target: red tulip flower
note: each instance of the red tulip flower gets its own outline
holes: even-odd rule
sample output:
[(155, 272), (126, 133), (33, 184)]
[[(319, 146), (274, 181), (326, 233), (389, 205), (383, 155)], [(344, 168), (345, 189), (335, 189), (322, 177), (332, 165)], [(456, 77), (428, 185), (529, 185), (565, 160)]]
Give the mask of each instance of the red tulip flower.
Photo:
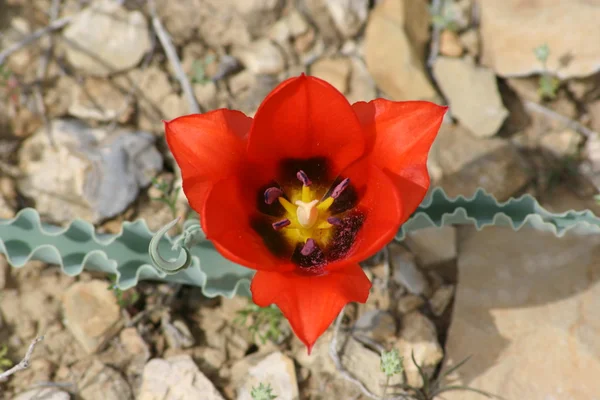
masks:
[(367, 301), (371, 284), (358, 263), (379, 251), (388, 243), (424, 198), (430, 183), (426, 163), (429, 150), (441, 124), (446, 107), (423, 101), (396, 102), (380, 99), (351, 105), (341, 93), (323, 80), (303, 75), (283, 82), (266, 97), (252, 119), (238, 111), (222, 109), (200, 114), (179, 117), (165, 124), (167, 142), (182, 172), (184, 191), (192, 208), (199, 213), (204, 232), (222, 255), (232, 261), (257, 271), (251, 283), (253, 302), (262, 307), (275, 303), (289, 321), (294, 332), (310, 350), (317, 339), (327, 328), (346, 303)]

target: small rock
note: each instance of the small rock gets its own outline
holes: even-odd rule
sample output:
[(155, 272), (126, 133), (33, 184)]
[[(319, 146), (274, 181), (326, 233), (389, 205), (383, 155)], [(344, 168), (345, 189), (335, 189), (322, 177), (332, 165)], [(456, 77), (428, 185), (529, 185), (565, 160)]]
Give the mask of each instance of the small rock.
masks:
[(40, 388), (27, 391), (16, 396), (13, 400), (69, 400), (71, 397), (69, 393), (55, 388), (51, 388)]
[(123, 85), (129, 89), (133, 85), (138, 101), (138, 123), (140, 128), (144, 130), (163, 133), (163, 125), (160, 120), (166, 118), (166, 112), (170, 112), (164, 108), (165, 100), (171, 95), (176, 95), (169, 81), (169, 77), (166, 73), (156, 66), (152, 66), (143, 70), (137, 69), (130, 71), (128, 75), (128, 79), (123, 81)]
[(290, 34), (292, 37), (296, 37), (305, 33), (309, 30), (309, 26), (310, 27), (305, 18), (301, 13), (294, 9), (286, 16), (285, 20), (289, 29)]
[(149, 357), (150, 353), (148, 346), (144, 340), (140, 335), (135, 327), (130, 327), (122, 330), (119, 336), (121, 342), (126, 351), (131, 354), (136, 356)]
[(277, 399), (286, 400), (299, 400), (299, 392), (295, 368), (293, 360), (286, 356), (280, 352), (276, 352), (269, 355), (254, 365), (249, 367), (244, 382), (238, 390), (237, 400), (251, 400), (250, 392), (252, 388), (262, 383), (271, 385), (273, 392), (277, 394)]
[[(380, 355), (362, 345), (355, 338), (348, 338), (350, 339), (338, 341), (338, 349), (341, 350), (341, 362), (345, 369), (353, 376), (359, 380), (373, 393), (379, 396), (383, 395), (386, 380), (385, 375), (381, 372), (380, 363)], [(401, 382), (400, 376), (396, 375), (390, 379), (389, 386), (395, 385)]]
[(457, 256), (456, 232), (456, 228), (449, 226), (445, 226), (440, 228), (427, 228), (418, 230), (410, 233), (406, 238), (405, 242), (411, 251), (417, 258), (421, 267), (429, 267), (434, 266), (454, 260)]
[(411, 294), (409, 294), (402, 297), (398, 300), (396, 308), (400, 314), (407, 314), (418, 309), (426, 303), (423, 297)]
[(425, 55), (425, 47), (428, 40), (429, 15), (426, 2), (418, 1), (414, 2), (414, 7), (407, 7), (407, 0), (383, 0), (377, 4), (370, 16), (366, 28), (364, 50), (367, 67), (380, 89), (394, 100), (437, 100), (437, 94), (426, 74), (423, 63)]
[(455, 289), (453, 285), (443, 285), (437, 289), (429, 300), (430, 307), (434, 315), (439, 317), (444, 313), (451, 301), (454, 295), (454, 289)]
[(189, 355), (181, 355), (165, 359), (154, 359), (149, 361), (144, 368), (142, 386), (137, 400), (166, 400), (189, 399), (216, 400), (225, 400), (206, 376), (202, 374), (192, 359)]
[(477, 29), (469, 29), (460, 35), (460, 42), (462, 43), (462, 47), (464, 47), (469, 55), (476, 59), (479, 55), (480, 50), (480, 45), (479, 34)]
[(195, 340), (189, 329), (183, 320), (176, 320), (171, 323), (166, 316), (162, 317), (161, 324), (162, 331), (170, 348), (176, 349), (185, 348), (189, 348), (195, 344)]
[(218, 106), (219, 100), (217, 97), (218, 92), (216, 84), (212, 80), (204, 83), (196, 84), (193, 87), (194, 94), (198, 103), (204, 112), (210, 111), (216, 109)]
[(67, 58), (76, 68), (93, 75), (106, 76), (111, 73), (131, 68), (140, 62), (144, 54), (151, 50), (150, 35), (146, 20), (142, 13), (138, 11), (128, 11), (118, 2), (107, 0), (100, 0), (93, 3), (77, 15), (64, 31), (63, 35), (67, 41), (65, 48)]
[(329, 12), (337, 28), (342, 35), (347, 38), (355, 36), (365, 24), (368, 15), (369, 1), (367, 0), (325, 0)]
[[(468, 58), (461, 59), (442, 57), (438, 57), (433, 67), (433, 73), (442, 91), (449, 102), (452, 114), (466, 127), (478, 137), (491, 137), (497, 132), (508, 115), (508, 111), (503, 105), (498, 89), (495, 75), (491, 70), (475, 66), (472, 60)], [(465, 90), (466, 86), (470, 90)]]
[(110, 121), (115, 119), (124, 124), (129, 118), (133, 111), (132, 105), (128, 103), (127, 96), (121, 90), (108, 80), (95, 78), (89, 78), (81, 85), (73, 85), (74, 94), (71, 97), (73, 102), (70, 105), (68, 110), (71, 115), (83, 119), (90, 119), (100, 121)]
[(576, 155), (579, 151), (579, 148), (583, 140), (580, 134), (570, 129), (566, 129), (561, 131), (552, 131), (545, 134), (541, 137), (540, 144), (542, 147), (554, 155), (559, 158), (567, 157)]
[(241, 61), (244, 66), (254, 74), (258, 75), (263, 74), (277, 74), (283, 71), (285, 67), (285, 61), (281, 52), (276, 45), (267, 39), (260, 39), (243, 48), (235, 49), (232, 54)]
[(414, 256), (408, 252), (405, 248), (400, 245), (392, 242), (388, 247), (390, 254), (390, 262), (393, 269), (393, 279), (399, 284), (406, 288), (410, 293), (418, 295), (429, 293), (430, 288), (426, 279), (415, 263)]
[(180, 0), (174, 2), (170, 0), (156, 0), (156, 6), (157, 14), (165, 28), (176, 45), (182, 45), (192, 40), (197, 33), (198, 29), (202, 26), (204, 16), (209, 13), (206, 9), (205, 1), (201, 0)]
[(459, 38), (455, 31), (447, 30), (443, 30), (440, 35), (440, 41), (439, 48), (440, 54), (450, 57), (459, 57), (463, 54), (463, 49)]
[(94, 360), (89, 368), (85, 372), (81, 380), (77, 381), (79, 389), (79, 394), (82, 400), (103, 400), (107, 399), (122, 400), (133, 400), (133, 393), (127, 381), (121, 376), (119, 372), (112, 368), (103, 364), (97, 360)]
[[(493, 0), (479, 2), (481, 25), (481, 34), (483, 46), (482, 62), (493, 69), (499, 76), (523, 76), (543, 72), (545, 67), (551, 73), (562, 79), (586, 76), (592, 74), (600, 69), (600, 41), (590, 41), (589, 37), (600, 37), (600, 26), (597, 22), (600, 18), (600, 8), (593, 2), (586, 0), (560, 0), (533, 2), (518, 0)], [(548, 45), (550, 52), (546, 67), (535, 56), (532, 50), (544, 44)], [(552, 28), (548, 29), (549, 20), (552, 24)]]
[(78, 282), (68, 288), (63, 298), (63, 302), (66, 324), (71, 332), (89, 354), (98, 351), (104, 343), (116, 333), (120, 316), (120, 310), (113, 292), (107, 289), (106, 281), (94, 280), (87, 282)]
[(91, 128), (80, 121), (72, 120), (54, 120), (51, 125), (56, 148), (50, 147), (45, 129), (41, 128), (30, 138), (25, 141), (19, 152), (21, 168), (24, 176), (16, 182), (21, 193), (35, 200), (36, 208), (55, 222), (67, 222), (77, 217), (86, 219), (93, 223), (118, 215), (135, 200), (140, 189), (148, 185), (151, 179), (162, 167), (162, 157), (154, 146), (155, 139), (149, 133), (118, 130), (110, 133), (103, 128)]
[(387, 341), (396, 334), (396, 322), (393, 316), (388, 312), (380, 310), (371, 310), (361, 315), (355, 323), (354, 328), (354, 332), (370, 338), (378, 342), (383, 343)]
[(415, 387), (423, 387), (423, 381), (412, 359), (413, 353), (416, 363), (423, 369), (425, 373), (431, 376), (443, 357), (443, 350), (438, 342), (436, 329), (433, 323), (420, 313), (415, 311), (404, 316), (402, 320), (402, 329), (400, 333), (400, 337), (396, 345), (400, 353), (404, 358), (403, 363), (408, 385)]
[(321, 78), (329, 83), (342, 93), (346, 93), (348, 88), (348, 84), (351, 68), (350, 59), (343, 57), (338, 57), (334, 58), (323, 58), (315, 62), (311, 67), (311, 75)]
[(466, 195), (471, 196), (480, 186), (500, 201), (505, 201), (528, 183), (532, 175), (532, 171), (514, 146), (506, 140), (493, 138), (483, 140), (474, 138), (471, 134), (459, 125), (443, 124), (436, 140), (438, 152), (437, 158), (445, 174), (440, 184), (448, 196)]

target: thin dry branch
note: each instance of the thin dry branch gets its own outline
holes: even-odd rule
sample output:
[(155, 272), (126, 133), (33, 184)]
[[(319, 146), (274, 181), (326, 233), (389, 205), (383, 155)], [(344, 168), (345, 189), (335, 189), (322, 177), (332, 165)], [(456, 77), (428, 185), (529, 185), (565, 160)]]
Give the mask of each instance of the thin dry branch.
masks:
[(49, 24), (45, 27), (38, 30), (29, 35), (25, 36), (22, 40), (8, 47), (0, 52), (0, 66), (5, 62), (5, 59), (13, 53), (23, 48), (51, 32), (62, 28), (71, 22), (74, 16), (67, 16), (62, 18), (57, 19)]
[(165, 29), (157, 14), (154, 0), (148, 0), (148, 3), (153, 27), (170, 63), (181, 86), (187, 101), (190, 113), (200, 113), (200, 109), (195, 97), (188, 77), (183, 69), (182, 65), (175, 48), (170, 38), (170, 36)]
[(40, 336), (33, 340), (30, 345), (23, 359), (17, 364), (8, 370), (0, 374), (0, 381), (4, 381), (10, 376), (22, 370), (27, 369), (30, 365), (30, 360), (35, 347), (38, 343), (44, 339), (44, 336)]
[[(48, 118), (42, 92), (42, 84), (45, 79), (49, 61), (53, 51), (54, 41), (52, 35), (50, 35), (48, 47), (46, 48), (38, 66), (36, 82), (34, 86), (34, 95), (38, 112), (41, 116), (44, 124), (48, 139), (52, 147), (56, 148), (52, 133), (52, 129), (51, 124)], [(62, 0), (52, 0), (52, 2), (49, 14), (49, 23), (52, 24), (58, 17), (61, 1)]]
[[(438, 55), (439, 51), (439, 44), (441, 31), (441, 27), (437, 24), (433, 24), (431, 45), (430, 46), (430, 52), (427, 61), (427, 67), (432, 68), (435, 61)], [(431, 14), (436, 15), (440, 13), (442, 9), (443, 4), (443, 0), (433, 0), (431, 6)]]
[(598, 133), (586, 127), (582, 124), (574, 120), (560, 114), (546, 107), (532, 101), (526, 100), (524, 103), (526, 109), (532, 112), (538, 113), (555, 120), (563, 124), (567, 127), (576, 131), (582, 134), (588, 138), (597, 137)]

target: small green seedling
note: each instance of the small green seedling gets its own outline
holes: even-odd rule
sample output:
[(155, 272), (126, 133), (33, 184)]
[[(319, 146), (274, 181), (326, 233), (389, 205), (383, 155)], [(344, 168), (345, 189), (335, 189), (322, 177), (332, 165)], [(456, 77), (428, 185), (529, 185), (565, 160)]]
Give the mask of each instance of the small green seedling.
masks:
[(552, 100), (556, 98), (558, 89), (560, 85), (560, 80), (553, 76), (551, 76), (547, 68), (547, 62), (550, 55), (549, 45), (545, 44), (535, 48), (534, 53), (537, 60), (542, 63), (543, 71), (539, 79), (539, 84), (538, 93), (542, 99)]
[(206, 66), (214, 62), (215, 58), (213, 55), (206, 55), (203, 60), (196, 59), (192, 64), (192, 73), (190, 79), (192, 84), (197, 83), (202, 84), (206, 83), (210, 81), (206, 74)]
[(139, 299), (139, 295), (136, 291), (132, 291), (128, 293), (124, 292), (123, 290), (119, 288), (117, 284), (117, 280), (115, 275), (109, 275), (110, 281), (111, 279), (111, 284), (107, 288), (108, 290), (112, 290), (116, 296), (118, 305), (123, 309), (131, 306), (136, 303)]
[(270, 384), (266, 384), (260, 383), (258, 387), (253, 387), (251, 391), (251, 396), (253, 400), (273, 400), (277, 398), (272, 392), (273, 389), (271, 388)]
[(3, 344), (0, 348), (0, 372), (3, 372), (4, 370), (13, 366), (13, 362), (7, 357), (8, 349), (7, 345)]
[(152, 183), (154, 187), (158, 189), (162, 194), (158, 197), (150, 197), (151, 200), (162, 202), (168, 206), (174, 218), (178, 217), (177, 216), (177, 202), (180, 191), (178, 187), (171, 188), (170, 184), (164, 180), (160, 180), (156, 178), (152, 178)]
[(262, 308), (254, 304), (251, 304), (241, 310), (237, 311), (237, 316), (234, 321), (236, 323), (243, 326), (246, 326), (249, 319), (250, 323), (248, 329), (252, 336), (252, 339), (255, 343), (257, 335), (263, 345), (268, 339), (276, 342), (281, 338), (282, 334), (280, 327), (283, 320), (283, 315), (279, 309), (274, 306), (270, 306)]

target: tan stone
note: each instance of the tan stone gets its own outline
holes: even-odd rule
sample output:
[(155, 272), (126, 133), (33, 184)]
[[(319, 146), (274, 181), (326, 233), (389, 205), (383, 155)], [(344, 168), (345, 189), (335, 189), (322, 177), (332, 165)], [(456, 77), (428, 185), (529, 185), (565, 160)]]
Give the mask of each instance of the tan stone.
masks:
[(337, 57), (335, 58), (323, 58), (315, 62), (311, 67), (311, 74), (328, 82), (338, 90), (344, 94), (348, 89), (348, 84), (351, 68), (350, 60), (345, 57)]
[(481, 14), (482, 62), (492, 68), (501, 76), (521, 76), (543, 72), (543, 64), (534, 57), (533, 49), (546, 43), (551, 51), (547, 64), (549, 71), (561, 78), (580, 77), (592, 74), (600, 69), (600, 41), (589, 38), (600, 37), (600, 8), (596, 0), (485, 0), (478, 2)]
[[(551, 399), (595, 400), (600, 392), (600, 301), (600, 237), (569, 234), (559, 239), (551, 234), (525, 229), (516, 233), (507, 228), (487, 228), (480, 232), (470, 229), (464, 232), (458, 264), (459, 276), (452, 321), (447, 342), (447, 368), (472, 355), (471, 359), (457, 371), (452, 381), (457, 384), (464, 384), (510, 399), (544, 400)], [(446, 400), (474, 400), (482, 397), (471, 392), (446, 392)]]
[(427, 30), (429, 25), (428, 19), (427, 2), (419, 0), (413, 0), (409, 8), (407, 0), (384, 0), (379, 2), (370, 16), (366, 27), (364, 51), (366, 64), (370, 72), (380, 89), (394, 100), (435, 100), (437, 95), (425, 72), (423, 62), (428, 34)]
[(239, 58), (246, 68), (255, 74), (276, 74), (282, 71), (285, 67), (285, 61), (281, 52), (276, 45), (267, 39), (260, 39), (243, 48), (238, 48), (233, 51), (233, 55), (237, 58)]
[(490, 137), (497, 133), (508, 114), (508, 110), (504, 106), (497, 85), (495, 75), (491, 70), (477, 66), (469, 57), (461, 58), (438, 57), (433, 67), (433, 73), (444, 95), (449, 102), (452, 115), (456, 118), (475, 135), (479, 137)]
[(113, 292), (107, 289), (106, 281), (94, 280), (87, 282), (79, 282), (72, 285), (66, 292), (63, 299), (63, 305), (67, 327), (88, 353), (94, 353), (116, 332), (117, 324), (120, 319), (120, 310)]
[(258, 362), (248, 366), (243, 382), (238, 390), (237, 400), (252, 400), (250, 393), (252, 388), (257, 386), (261, 383), (268, 384), (272, 387), (273, 393), (277, 394), (277, 398), (283, 400), (299, 400), (299, 392), (295, 368), (293, 360), (280, 352), (275, 352), (263, 358)]
[(117, 2), (109, 0), (103, 0), (95, 2), (77, 15), (64, 31), (64, 35), (68, 42), (65, 46), (67, 58), (76, 68), (93, 75), (105, 76), (110, 73), (134, 67), (151, 48), (149, 29), (145, 18), (139, 10), (129, 11)]
[(462, 55), (463, 51), (462, 45), (460, 40), (456, 32), (448, 30), (443, 30), (440, 35), (440, 43), (439, 48), (440, 54), (450, 57), (458, 57)]

